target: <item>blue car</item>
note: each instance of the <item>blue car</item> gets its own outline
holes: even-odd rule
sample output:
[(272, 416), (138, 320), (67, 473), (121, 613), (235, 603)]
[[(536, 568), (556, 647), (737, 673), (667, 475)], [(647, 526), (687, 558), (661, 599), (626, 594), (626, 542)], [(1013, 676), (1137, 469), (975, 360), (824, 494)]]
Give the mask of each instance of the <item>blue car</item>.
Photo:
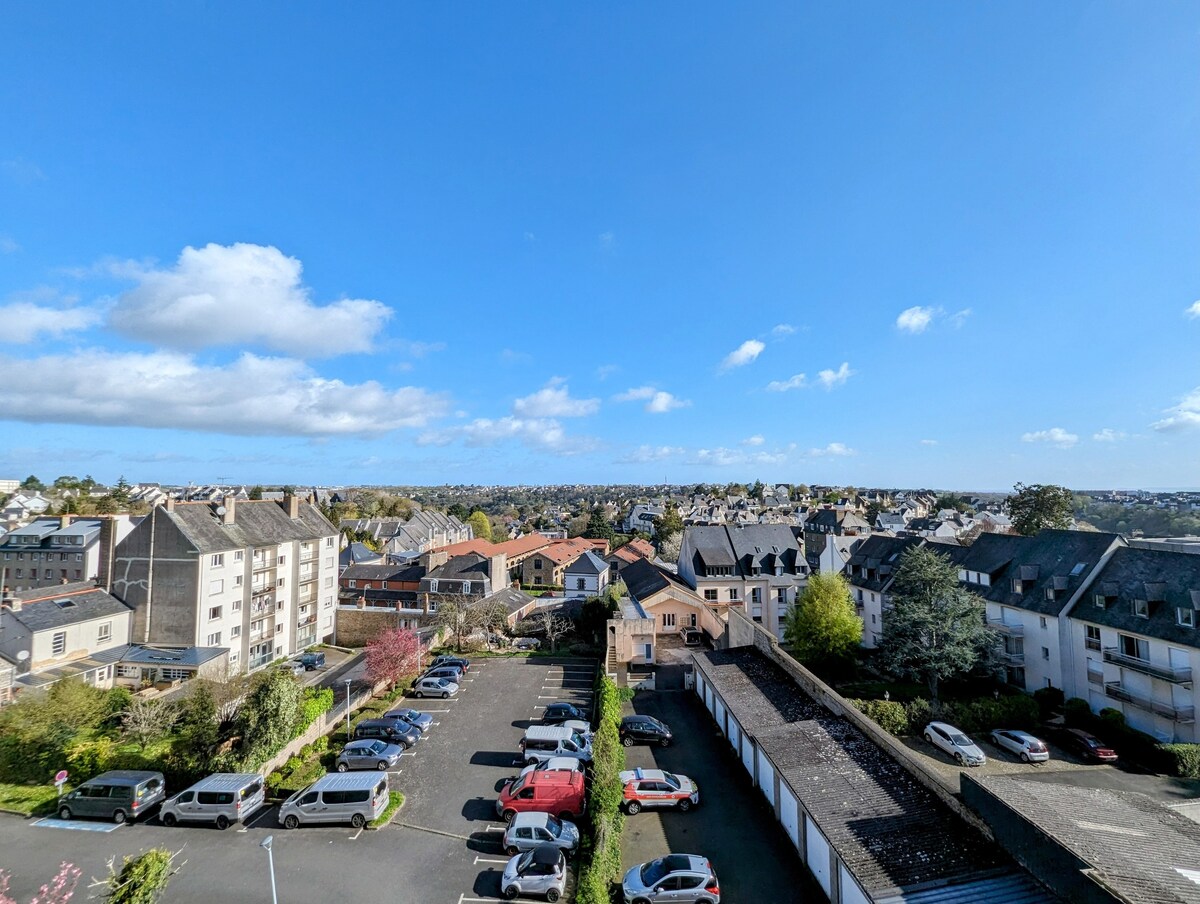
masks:
[(432, 715), (428, 713), (424, 713), (410, 708), (404, 708), (390, 711), (384, 714), (384, 718), (393, 719), (400, 719), (407, 722), (415, 727), (424, 734), (428, 730), (433, 721)]

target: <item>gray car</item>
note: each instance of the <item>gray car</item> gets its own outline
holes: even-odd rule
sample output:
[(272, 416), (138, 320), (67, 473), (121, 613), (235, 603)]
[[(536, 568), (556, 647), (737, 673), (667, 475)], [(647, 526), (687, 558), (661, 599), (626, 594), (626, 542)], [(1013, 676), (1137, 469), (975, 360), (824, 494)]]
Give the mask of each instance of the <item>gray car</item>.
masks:
[(390, 711), (384, 714), (383, 718), (404, 720), (418, 729), (422, 733), (427, 732), (433, 721), (433, 716), (428, 713), (421, 712), (417, 710), (409, 708), (403, 708)]
[(505, 852), (511, 856), (531, 850), (541, 844), (549, 844), (561, 849), (566, 853), (574, 851), (578, 846), (580, 838), (578, 829), (574, 823), (560, 819), (548, 813), (532, 811), (516, 812), (506, 830), (503, 842)]
[(654, 901), (689, 902), (689, 904), (720, 904), (720, 890), (716, 876), (708, 859), (697, 855), (672, 854), (637, 866), (627, 872), (622, 883), (623, 901), (627, 904), (650, 904)]
[(303, 662), (296, 660), (288, 660), (281, 663), (276, 667), (280, 670), (291, 673), (295, 677), (299, 678), (304, 676), (307, 669)]
[(501, 879), (501, 889), (504, 898), (511, 899), (521, 896), (543, 896), (550, 902), (558, 901), (565, 889), (566, 875), (566, 860), (562, 851), (552, 844), (541, 844), (529, 851), (515, 856), (506, 864)]
[(463, 671), (456, 666), (439, 666), (428, 670), (423, 677), (428, 678), (443, 678), (456, 683), (461, 683), (463, 676)]
[(349, 742), (336, 759), (336, 768), (339, 773), (351, 770), (374, 769), (385, 771), (396, 766), (405, 748), (398, 745), (387, 743), (378, 739), (365, 739)]

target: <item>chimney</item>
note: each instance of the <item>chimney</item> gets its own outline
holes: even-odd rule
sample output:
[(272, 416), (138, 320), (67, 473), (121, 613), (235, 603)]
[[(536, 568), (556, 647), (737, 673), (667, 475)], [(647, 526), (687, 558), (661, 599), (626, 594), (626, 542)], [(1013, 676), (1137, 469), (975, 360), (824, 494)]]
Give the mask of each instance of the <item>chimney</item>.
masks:
[(503, 552), (489, 557), (489, 575), (491, 591), (493, 593), (497, 592), (507, 586), (507, 557)]
[(447, 562), (449, 558), (449, 554), (444, 550), (431, 550), (422, 554), (419, 560), (421, 565), (423, 565), (427, 573), (434, 570)]
[(60, 529), (64, 529), (70, 526), (73, 516), (70, 514), (64, 514), (60, 516)]
[(236, 498), (232, 495), (227, 495), (223, 497), (222, 505), (225, 510), (221, 517), (221, 523), (224, 525), (231, 525), (235, 523), (236, 505)]
[(176, 500), (173, 496), (168, 496), (164, 503), (165, 512), (171, 513), (175, 512)]
[(116, 519), (110, 516), (101, 520), (98, 548), (98, 565), (96, 585), (107, 592), (111, 592), (113, 567), (115, 559), (116, 537)]
[(299, 518), (299, 499), (294, 493), (285, 495), (284, 500), (284, 507), (289, 518), (295, 520)]
[(22, 606), (21, 602), (16, 596), (9, 586), (4, 586), (1, 601), (6, 606), (14, 613), (20, 613)]

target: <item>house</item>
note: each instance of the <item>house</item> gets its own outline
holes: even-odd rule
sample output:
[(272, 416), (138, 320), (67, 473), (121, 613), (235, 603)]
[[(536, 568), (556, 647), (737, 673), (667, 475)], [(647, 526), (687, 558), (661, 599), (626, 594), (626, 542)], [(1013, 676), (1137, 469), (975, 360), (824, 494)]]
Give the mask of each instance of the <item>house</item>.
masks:
[(379, 564), (383, 562), (383, 554), (372, 549), (362, 542), (351, 542), (339, 553), (339, 568), (342, 573), (352, 565), (363, 564)]
[(19, 492), (9, 498), (0, 510), (0, 521), (6, 522), (21, 521), (43, 514), (50, 508), (51, 502), (39, 493), (28, 494)]
[(88, 517), (65, 515), (37, 518), (26, 526), (15, 529), (0, 539), (0, 584), (18, 591), (52, 586), (70, 582), (88, 581), (97, 579), (104, 549), (106, 555), (133, 530), (134, 524), (127, 515)]
[(381, 543), (385, 554), (398, 555), (407, 552), (420, 553), (473, 539), (473, 532), (470, 526), (451, 515), (434, 511), (417, 511), (406, 520), (398, 519), (343, 519), (339, 525), (342, 530), (349, 530), (364, 534)]
[(339, 591), (338, 598), (340, 619), (343, 608), (377, 610), (396, 613), (389, 623), (393, 627), (415, 629), (428, 624), (431, 614), (426, 601), (419, 592), (422, 579), (426, 570), (424, 565), (417, 563), (402, 564), (354, 564), (343, 571), (338, 579)]
[(583, 538), (573, 538), (553, 542), (543, 547), (523, 561), (521, 572), (521, 583), (526, 586), (564, 587), (566, 567), (582, 554), (592, 549), (591, 541)]
[(510, 580), (521, 581), (522, 567), (527, 559), (551, 545), (551, 541), (541, 534), (535, 533), (495, 544), (483, 539), (474, 539), (449, 545), (440, 550), (451, 556), (469, 553), (477, 553), (488, 557), (502, 553), (506, 558)]
[(134, 610), (133, 643), (228, 648), (230, 669), (251, 670), (300, 651), (333, 634), (338, 571), (337, 529), (313, 506), (290, 494), (282, 502), (239, 500), (227, 495), (221, 504), (204, 502), (182, 503), (171, 499), (148, 514), (116, 548), (110, 579), (104, 585)]
[(608, 562), (610, 569), (610, 580), (619, 580), (624, 567), (641, 559), (653, 560), (658, 555), (652, 544), (641, 538), (635, 538), (608, 555)]
[(621, 524), (621, 530), (625, 533), (639, 532), (654, 536), (655, 532), (654, 520), (663, 516), (665, 512), (665, 507), (659, 504), (643, 503), (637, 503), (631, 506), (629, 513)]
[(1067, 611), (1062, 653), (1064, 690), (1069, 697), (1086, 698), (1094, 711), (1109, 708), (1120, 709), (1129, 725), (1165, 741), (1200, 743), (1196, 722), (1197, 694), (1193, 678), (1200, 673), (1200, 637), (1196, 634), (1200, 615), (1200, 556), (1167, 550), (1121, 547), (1113, 551)]
[(610, 569), (608, 563), (594, 551), (588, 550), (567, 565), (564, 571), (564, 582), (565, 592), (573, 595), (596, 596), (603, 592), (609, 584)]
[(926, 544), (922, 538), (874, 535), (864, 539), (851, 557), (846, 572), (857, 613), (863, 622), (862, 647), (869, 649), (877, 648), (882, 637), (884, 612), (891, 607), (889, 592), (901, 556), (908, 550)]
[(875, 526), (875, 530), (898, 533), (906, 529), (908, 524), (911, 519), (911, 514), (905, 510), (898, 512), (882, 512), (876, 517)]
[(810, 567), (815, 564), (816, 570), (821, 573), (843, 573), (852, 557), (855, 550), (863, 543), (866, 538), (852, 535), (846, 536), (829, 535), (825, 539), (824, 549), (817, 555), (815, 563), (810, 560)]
[(727, 525), (689, 526), (683, 532), (678, 562), (678, 576), (707, 602), (742, 605), (748, 609), (751, 617), (781, 639), (786, 614), (807, 582), (809, 567), (797, 538), (797, 530), (787, 525)]
[(421, 580), (419, 592), (432, 598), (449, 595), (478, 599), (491, 594), (495, 590), (508, 585), (506, 557), (501, 553), (489, 557), (478, 553), (450, 556), (439, 550), (427, 560), (427, 572)]

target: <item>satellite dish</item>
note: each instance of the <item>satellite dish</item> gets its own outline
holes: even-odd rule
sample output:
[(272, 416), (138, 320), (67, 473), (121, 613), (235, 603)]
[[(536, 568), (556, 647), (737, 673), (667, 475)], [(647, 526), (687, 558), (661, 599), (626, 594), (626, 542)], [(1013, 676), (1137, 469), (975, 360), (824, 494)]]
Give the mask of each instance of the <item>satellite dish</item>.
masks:
[(224, 515), (226, 512), (226, 508), (222, 505), (218, 505), (215, 510), (217, 515)]
[(30, 657), (29, 651), (22, 650), (17, 653), (17, 659), (22, 662), (26, 660)]

